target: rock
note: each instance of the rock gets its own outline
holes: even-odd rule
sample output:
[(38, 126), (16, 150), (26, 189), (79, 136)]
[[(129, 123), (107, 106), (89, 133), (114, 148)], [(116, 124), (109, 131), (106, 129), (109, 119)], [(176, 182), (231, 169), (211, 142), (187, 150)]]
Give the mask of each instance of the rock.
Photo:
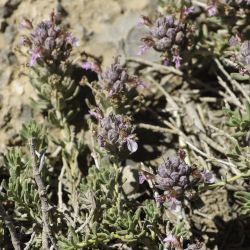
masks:
[(135, 0), (129, 0), (131, 1), (124, 0), (120, 0), (122, 6), (128, 11), (141, 11), (148, 8), (152, 9), (156, 9), (158, 4), (159, 4), (158, 0), (139, 0), (141, 1)]
[(0, 17), (5, 18), (9, 18), (13, 13), (15, 9), (17, 9), (18, 6), (21, 2), (21, 0), (12, 0), (14, 1), (8, 0), (10, 1), (6, 1), (4, 5), (0, 8)]
[(20, 136), (14, 128), (11, 128), (7, 130), (7, 137), (9, 138), (8, 140), (8, 144), (9, 146), (13, 146), (19, 144), (21, 142), (21, 138)]
[(7, 87), (5, 86), (9, 85), (10, 82), (12, 77), (12, 70), (9, 68), (8, 68), (3, 71), (0, 70), (0, 88)]
[(3, 19), (1, 19), (0, 22), (0, 32), (3, 33), (5, 32), (6, 28), (8, 25), (8, 23)]
[(1, 129), (7, 125), (11, 119), (11, 113), (8, 111), (10, 110), (6, 111), (1, 113), (0, 122), (0, 127)]
[(11, 8), (10, 8), (5, 5), (1, 7), (0, 10), (0, 17), (5, 19), (11, 16), (12, 12)]
[(23, 86), (19, 81), (15, 80), (12, 82), (12, 83), (14, 87), (15, 92), (19, 95), (23, 95), (24, 91), (24, 87)]
[(32, 110), (30, 106), (26, 104), (25, 104), (21, 106), (21, 111), (19, 117), (22, 122), (27, 122), (31, 120), (32, 118)]
[(127, 164), (123, 169), (122, 174), (122, 178), (123, 180), (126, 179), (126, 181), (123, 185), (123, 189), (125, 194), (127, 195), (131, 195), (136, 193), (139, 189), (139, 180), (138, 165), (137, 165), (133, 162), (128, 160), (127, 163)]
[[(143, 43), (141, 43), (141, 38), (144, 37), (147, 31), (145, 28), (141, 27), (139, 27), (135, 25), (130, 31), (127, 36), (124, 43), (125, 47), (124, 46), (125, 53), (127, 57), (136, 57), (139, 50), (139, 46)], [(157, 52), (153, 49), (149, 49), (141, 56), (139, 57), (146, 60), (155, 61), (159, 61), (160, 59), (160, 53)]]
[(17, 32), (15, 27), (11, 25), (10, 25), (8, 26), (7, 26), (4, 34), (6, 41), (7, 44), (9, 44), (13, 43), (14, 40)]
[(16, 54), (12, 51), (9, 49), (5, 49), (1, 51), (0, 54), (0, 63), (10, 65), (16, 65), (18, 61), (17, 60)]

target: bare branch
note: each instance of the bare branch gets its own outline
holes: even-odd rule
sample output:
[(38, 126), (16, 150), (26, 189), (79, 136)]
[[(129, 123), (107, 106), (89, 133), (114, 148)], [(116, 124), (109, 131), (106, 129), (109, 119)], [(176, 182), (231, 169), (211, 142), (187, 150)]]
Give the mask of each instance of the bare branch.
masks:
[(139, 58), (130, 57), (125, 60), (135, 62), (149, 66), (158, 71), (162, 73), (172, 73), (176, 75), (182, 76), (184, 74), (181, 71), (173, 67), (169, 66), (163, 65), (156, 63), (143, 59)]
[(8, 229), (10, 233), (12, 243), (15, 250), (21, 250), (20, 242), (16, 232), (14, 224), (13, 224), (11, 219), (6, 212), (1, 202), (0, 203), (0, 214), (4, 221), (6, 226)]
[[(42, 169), (41, 165), (41, 162), (37, 162), (37, 160), (35, 150), (35, 146), (34, 142), (35, 138), (31, 138), (30, 147), (31, 152), (32, 156), (32, 163), (33, 173), (35, 180), (36, 183), (38, 187), (38, 192), (41, 202), (42, 219), (43, 223), (42, 242), (42, 248), (48, 250), (49, 248), (49, 240), (50, 240), (54, 248), (54, 249), (58, 249), (54, 238), (51, 231), (49, 220), (49, 202), (48, 202), (46, 189), (44, 185), (43, 181), (40, 175), (39, 168)], [(43, 157), (40, 158), (43, 159)]]

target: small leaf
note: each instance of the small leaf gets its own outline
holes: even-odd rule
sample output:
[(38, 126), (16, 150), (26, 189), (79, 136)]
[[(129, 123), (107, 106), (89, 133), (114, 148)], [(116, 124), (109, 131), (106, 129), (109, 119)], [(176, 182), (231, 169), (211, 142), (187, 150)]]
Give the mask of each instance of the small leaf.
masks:
[(241, 81), (245, 81), (249, 80), (249, 75), (245, 74), (237, 73), (232, 73), (230, 74), (233, 79)]

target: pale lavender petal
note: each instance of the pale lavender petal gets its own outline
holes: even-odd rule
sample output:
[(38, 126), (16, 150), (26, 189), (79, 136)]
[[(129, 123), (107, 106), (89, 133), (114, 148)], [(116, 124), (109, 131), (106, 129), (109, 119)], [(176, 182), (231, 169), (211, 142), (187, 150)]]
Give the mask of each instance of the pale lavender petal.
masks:
[(135, 54), (138, 56), (139, 56), (143, 55), (146, 51), (147, 50), (149, 49), (149, 46), (145, 44), (139, 46), (139, 51)]
[(21, 45), (26, 46), (31, 46), (31, 42), (29, 38), (25, 36), (21, 36), (20, 43)]
[(132, 153), (136, 152), (138, 148), (138, 146), (137, 142), (129, 138), (127, 140), (127, 146), (128, 150)]
[(38, 58), (41, 57), (40, 52), (38, 51), (34, 51), (31, 56), (30, 63), (29, 61), (29, 66), (32, 66), (30, 67), (34, 66)]
[(215, 182), (215, 179), (213, 174), (208, 170), (204, 170), (201, 174), (202, 174), (202, 179), (203, 177), (204, 182), (209, 183), (210, 183), (210, 184)]
[(138, 79), (136, 82), (137, 86), (139, 86), (143, 88), (148, 88), (149, 86), (149, 84), (142, 80)]
[(160, 203), (164, 203), (166, 199), (165, 195), (161, 195), (157, 194), (154, 196), (156, 202)]
[(81, 65), (83, 69), (88, 70), (92, 69), (92, 63), (90, 62), (84, 62), (86, 63), (82, 63), (82, 65)]
[(172, 59), (172, 60), (175, 64), (175, 66), (178, 70), (179, 67), (180, 69), (181, 63), (180, 63), (182, 59), (179, 55), (174, 55)]
[(218, 10), (216, 5), (214, 4), (210, 5), (209, 5), (207, 9), (208, 13), (209, 16), (213, 16), (217, 14)]
[(184, 6), (183, 14), (184, 13), (186, 15), (188, 15), (194, 12), (194, 8), (195, 10), (194, 6), (188, 7)]
[(143, 184), (146, 180), (146, 178), (144, 174), (140, 173), (139, 176), (139, 184)]
[(178, 240), (176, 236), (171, 234), (168, 234), (166, 238), (162, 240), (164, 241), (162, 242), (174, 244), (178, 243)]
[(33, 27), (32, 23), (29, 19), (25, 18), (22, 18), (24, 19), (20, 22), (19, 27), (21, 29), (32, 29)]
[(169, 200), (170, 209), (175, 212), (177, 213), (181, 211), (181, 202), (174, 197), (170, 197)]
[(79, 45), (79, 39), (73, 36), (74, 35), (70, 32), (68, 32), (66, 36), (66, 40), (70, 45), (71, 43), (72, 47), (78, 47)]
[(137, 26), (141, 27), (139, 26), (144, 26), (145, 25), (143, 16), (141, 16), (137, 23)]
[(102, 119), (102, 117), (100, 113), (93, 111), (90, 110), (89, 113), (90, 115), (94, 117), (94, 118), (98, 120)]
[(170, 65), (170, 60), (167, 58), (166, 57), (163, 61), (163, 65), (168, 66)]
[(239, 43), (239, 39), (235, 36), (232, 36), (229, 40), (229, 42), (228, 42), (230, 46), (234, 46), (238, 44)]
[(101, 71), (100, 67), (99, 66), (99, 65), (94, 62), (87, 62), (89, 61), (82, 63), (82, 65), (81, 65), (84, 70), (89, 70), (93, 71), (97, 73), (100, 73)]

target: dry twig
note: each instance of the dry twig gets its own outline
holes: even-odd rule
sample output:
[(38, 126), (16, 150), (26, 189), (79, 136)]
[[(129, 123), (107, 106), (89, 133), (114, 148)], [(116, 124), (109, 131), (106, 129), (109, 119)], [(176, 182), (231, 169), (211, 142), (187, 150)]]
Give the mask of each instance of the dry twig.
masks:
[(10, 233), (11, 239), (12, 244), (15, 250), (21, 250), (20, 242), (16, 232), (14, 224), (13, 224), (11, 219), (6, 212), (1, 202), (0, 203), (0, 214), (5, 223), (5, 224), (8, 229)]
[(227, 79), (232, 85), (233, 86), (239, 90), (249, 103), (250, 103), (250, 98), (246, 92), (236, 80), (232, 79), (232, 77), (230, 75), (225, 69), (221, 63), (218, 59), (215, 59), (215, 63), (216, 63), (218, 67), (221, 71), (226, 77)]
[(49, 203), (47, 197), (47, 192), (44, 184), (40, 174), (39, 170), (44, 163), (44, 161), (37, 162), (35, 150), (35, 144), (34, 142), (35, 138), (31, 138), (30, 147), (30, 149), (32, 157), (32, 165), (34, 178), (38, 188), (38, 192), (41, 202), (42, 219), (43, 223), (42, 242), (42, 248), (48, 250), (49, 248), (49, 240), (50, 240), (54, 248), (54, 249), (58, 249), (54, 238), (51, 229), (49, 219)]
[(126, 59), (127, 61), (138, 62), (136, 63), (143, 64), (149, 66), (153, 68), (161, 73), (173, 73), (177, 75), (181, 76), (184, 74), (181, 71), (176, 69), (176, 68), (159, 64), (158, 63), (154, 63), (150, 61), (144, 59), (131, 57), (129, 57)]

